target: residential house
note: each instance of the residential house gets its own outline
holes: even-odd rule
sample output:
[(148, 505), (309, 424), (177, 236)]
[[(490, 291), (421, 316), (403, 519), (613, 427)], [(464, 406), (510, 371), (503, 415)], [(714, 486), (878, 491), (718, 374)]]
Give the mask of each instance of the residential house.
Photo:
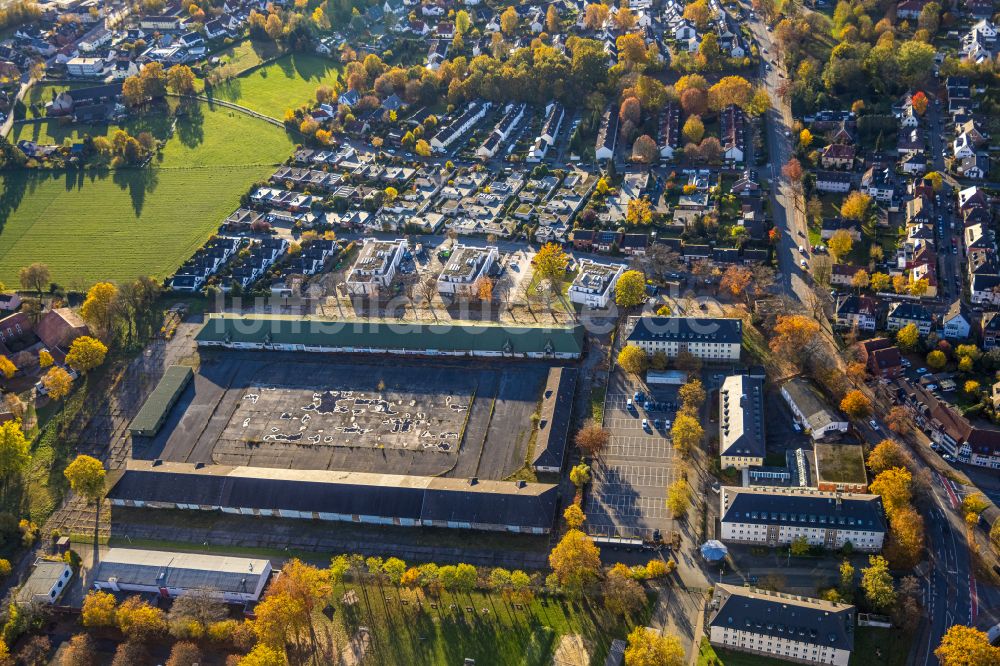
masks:
[(879, 314), (878, 302), (869, 296), (859, 295), (849, 295), (840, 299), (837, 305), (835, 325), (839, 328), (844, 329), (856, 328), (861, 331), (872, 332), (876, 330)]
[(595, 146), (595, 159), (599, 161), (613, 159), (615, 148), (618, 131), (618, 124), (619, 116), (616, 109), (610, 105), (605, 111), (603, 115)]
[(930, 310), (920, 303), (908, 302), (896, 302), (889, 305), (887, 313), (886, 329), (890, 331), (897, 331), (913, 323), (921, 335), (925, 336), (929, 334), (934, 324), (934, 317)]
[(854, 146), (836, 143), (827, 146), (820, 151), (820, 157), (822, 166), (827, 169), (850, 169), (853, 165), (855, 154), (855, 150)]
[(942, 318), (942, 337), (949, 340), (965, 340), (969, 338), (972, 325), (971, 313), (961, 299), (956, 299), (949, 307), (947, 311)]
[[(625, 270), (624, 264), (600, 264), (587, 259), (582, 259), (579, 263), (578, 273), (568, 291), (569, 300), (572, 303), (595, 309), (605, 308), (613, 301), (615, 285)], [(576, 243), (576, 235), (573, 242)]]
[(443, 295), (467, 298), (479, 296), (480, 280), (488, 279), (497, 263), (500, 254), (496, 246), (475, 247), (458, 244), (453, 249), (444, 268), (438, 277), (437, 284), (438, 292)]
[(868, 372), (877, 377), (894, 378), (903, 372), (902, 359), (899, 350), (892, 341), (887, 338), (874, 338), (857, 343)]
[(822, 170), (816, 172), (816, 187), (819, 191), (839, 193), (846, 193), (850, 191), (852, 183), (852, 176), (849, 172)]
[(387, 241), (371, 239), (366, 239), (352, 268), (348, 274), (345, 282), (348, 292), (354, 295), (359, 295), (371, 297), (390, 285), (395, 277), (403, 255), (406, 250), (406, 241), (402, 239)]

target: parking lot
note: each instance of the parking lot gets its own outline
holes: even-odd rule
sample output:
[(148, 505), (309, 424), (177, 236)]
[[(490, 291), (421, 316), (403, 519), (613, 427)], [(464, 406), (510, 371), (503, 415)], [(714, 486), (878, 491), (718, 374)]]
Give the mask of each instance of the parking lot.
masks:
[[(678, 461), (669, 436), (669, 428), (676, 411), (676, 386), (649, 389), (644, 387), (642, 399), (637, 406), (632, 381), (617, 369), (613, 374), (605, 406), (604, 426), (611, 434), (610, 441), (593, 463), (591, 489), (585, 504), (587, 532), (596, 536), (650, 539), (656, 529), (666, 538), (672, 528), (672, 520), (665, 504), (667, 488), (679, 475)], [(644, 407), (646, 401), (650, 402), (650, 410)]]

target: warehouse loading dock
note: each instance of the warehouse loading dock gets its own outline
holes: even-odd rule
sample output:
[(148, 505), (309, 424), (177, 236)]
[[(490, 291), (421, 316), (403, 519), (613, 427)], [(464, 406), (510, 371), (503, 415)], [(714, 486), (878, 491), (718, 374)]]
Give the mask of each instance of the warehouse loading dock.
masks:
[(130, 430), (133, 436), (140, 436), (151, 437), (157, 434), (170, 411), (193, 377), (193, 372), (190, 367), (173, 365), (168, 367), (160, 381), (145, 402), (130, 426)]

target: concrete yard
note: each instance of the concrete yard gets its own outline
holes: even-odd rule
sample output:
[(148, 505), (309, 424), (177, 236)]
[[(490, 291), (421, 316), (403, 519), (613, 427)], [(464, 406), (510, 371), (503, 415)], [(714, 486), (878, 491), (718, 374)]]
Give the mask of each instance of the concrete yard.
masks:
[(135, 438), (134, 456), (175, 461), (306, 469), (323, 469), (428, 476), (506, 478), (524, 465), (536, 409), (548, 371), (547, 365), (454, 361), (420, 361), (397, 358), (326, 359), (294, 354), (233, 352), (203, 355), (202, 366), (173, 409), (156, 438)]

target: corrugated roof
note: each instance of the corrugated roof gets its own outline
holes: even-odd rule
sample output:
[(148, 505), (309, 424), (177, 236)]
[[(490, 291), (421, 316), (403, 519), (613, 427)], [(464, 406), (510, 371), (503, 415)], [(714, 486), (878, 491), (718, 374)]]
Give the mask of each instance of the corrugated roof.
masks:
[(130, 430), (147, 432), (154, 431), (158, 429), (165, 414), (194, 374), (190, 367), (174, 365), (167, 368), (163, 376), (130, 425)]
[(459, 479), (319, 470), (301, 470), (178, 463), (132, 460), (109, 494), (109, 498), (154, 503), (176, 503), (267, 511), (278, 510), (401, 518), (425, 521), (447, 521), (546, 528), (551, 528), (558, 491), (556, 485), (484, 480), (475, 482)]
[(267, 344), (382, 350), (431, 351), (491, 351), (517, 354), (530, 353), (543, 354), (550, 350), (554, 353), (580, 355), (583, 348), (583, 330), (582, 325), (541, 327), (477, 324), (423, 324), (383, 320), (363, 321), (335, 320), (311, 317), (294, 317), (275, 315), (242, 316), (227, 314), (211, 314), (195, 338), (199, 342)]

